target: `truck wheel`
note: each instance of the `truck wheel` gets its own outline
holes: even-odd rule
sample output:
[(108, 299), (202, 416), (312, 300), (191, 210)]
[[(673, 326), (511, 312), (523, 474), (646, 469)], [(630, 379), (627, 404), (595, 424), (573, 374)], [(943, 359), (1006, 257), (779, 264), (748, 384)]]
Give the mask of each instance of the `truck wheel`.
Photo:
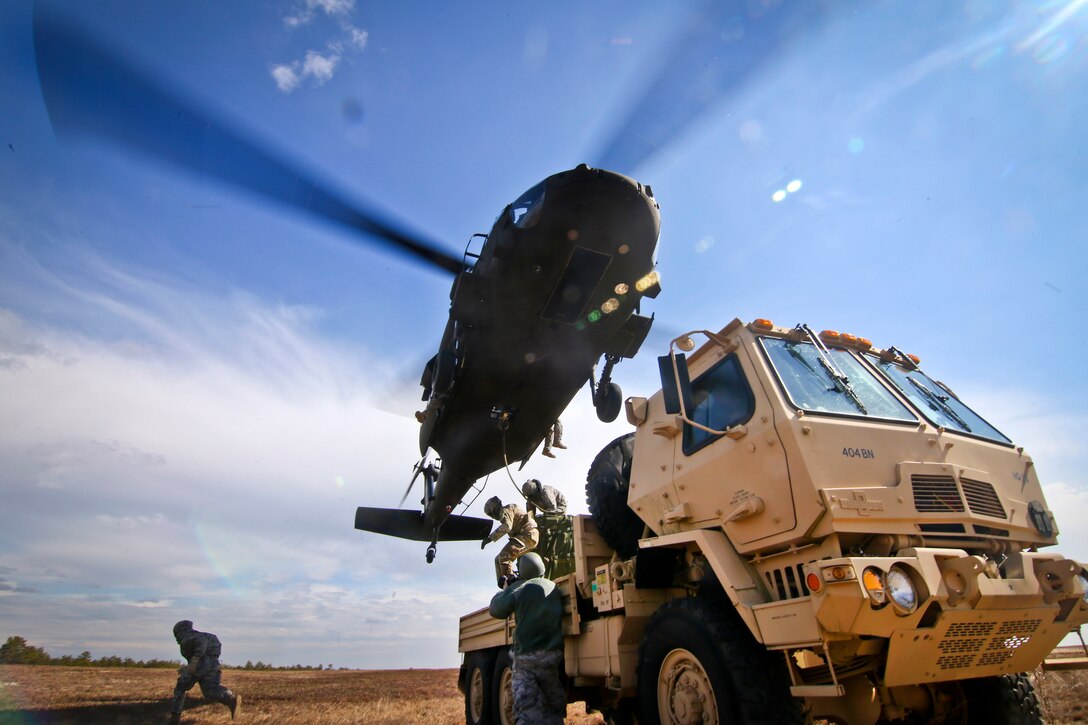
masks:
[(466, 657), (465, 710), (465, 720), (468, 725), (492, 725), (492, 680), (494, 673), (494, 664), (487, 652), (481, 651), (470, 652)]
[(1041, 725), (1043, 721), (1038, 700), (1032, 684), (1026, 674), (1010, 674), (1006, 675), (965, 680), (961, 683), (967, 704), (968, 724), (973, 725)]
[(741, 621), (724, 614), (710, 602), (700, 597), (670, 600), (654, 614), (647, 627), (640, 649), (638, 671), (638, 687), (641, 721), (645, 725), (717, 722), (751, 725), (775, 725), (803, 722), (798, 702), (790, 694), (785, 664), (755, 641)]
[(512, 687), (512, 658), (508, 647), (502, 647), (495, 660), (492, 681), (492, 722), (496, 725), (515, 725), (513, 692)]
[(644, 522), (628, 507), (627, 500), (633, 450), (634, 434), (630, 433), (616, 439), (600, 451), (592, 463), (587, 476), (586, 492), (588, 505), (600, 534), (607, 544), (624, 558), (634, 556), (638, 550), (638, 543), (644, 529)]

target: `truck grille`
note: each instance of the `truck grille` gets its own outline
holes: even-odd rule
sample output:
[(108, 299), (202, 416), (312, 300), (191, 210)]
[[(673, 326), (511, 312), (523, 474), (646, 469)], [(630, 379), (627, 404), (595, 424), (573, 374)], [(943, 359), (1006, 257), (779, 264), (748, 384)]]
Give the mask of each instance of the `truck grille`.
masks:
[(965, 512), (965, 507), (955, 480), (952, 476), (934, 475), (919, 475), (911, 476), (915, 506), (918, 512), (942, 513), (953, 512)]
[(1018, 649), (1029, 642), (1042, 623), (1040, 619), (1021, 620), (1001, 623), (955, 624), (950, 626), (945, 638), (938, 644), (939, 655), (937, 665), (942, 671), (977, 666), (999, 665), (1014, 657)]
[(992, 484), (963, 478), (960, 482), (969, 507), (973, 513), (1004, 519), (1008, 516)]

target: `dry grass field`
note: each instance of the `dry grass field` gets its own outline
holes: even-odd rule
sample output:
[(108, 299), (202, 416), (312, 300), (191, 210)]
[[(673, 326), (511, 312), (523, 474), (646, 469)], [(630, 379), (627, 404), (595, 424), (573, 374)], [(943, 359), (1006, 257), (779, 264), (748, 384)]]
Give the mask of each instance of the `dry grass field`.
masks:
[[(224, 683), (244, 696), (242, 723), (309, 723), (329, 725), (415, 723), (455, 724), (464, 722), (463, 700), (456, 686), (457, 670), (350, 671), (224, 671)], [(0, 666), (0, 725), (62, 725), (110, 723), (118, 725), (160, 723), (167, 718), (175, 674), (172, 670), (122, 669), (34, 666)], [(1088, 722), (1088, 671), (1037, 672), (1037, 683), (1048, 724)], [(195, 687), (181, 722), (192, 725), (230, 722), (229, 713), (222, 705), (204, 703)], [(588, 715), (579, 703), (568, 707), (567, 725), (588, 725), (602, 722), (598, 715)]]
[[(453, 725), (464, 722), (464, 702), (456, 685), (457, 669), (440, 670), (354, 671), (224, 671), (222, 683), (244, 696), (241, 723), (311, 723), (318, 725), (433, 723)], [(172, 670), (89, 668), (14, 665), (0, 667), (0, 725), (64, 725), (87, 724), (146, 725), (167, 720), (171, 695), (177, 673)], [(191, 725), (230, 723), (229, 711), (221, 704), (204, 703), (197, 688), (193, 688), (181, 722)], [(571, 705), (566, 723), (580, 725), (602, 722), (599, 716), (586, 716), (583, 706)]]

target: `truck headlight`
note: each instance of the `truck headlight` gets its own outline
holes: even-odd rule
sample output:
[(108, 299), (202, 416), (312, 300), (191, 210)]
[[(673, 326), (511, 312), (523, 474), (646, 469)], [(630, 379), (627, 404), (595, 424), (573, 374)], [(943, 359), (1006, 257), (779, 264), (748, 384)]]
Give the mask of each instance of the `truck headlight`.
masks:
[(884, 578), (887, 594), (897, 613), (904, 615), (912, 614), (918, 608), (918, 594), (910, 576), (902, 568), (892, 567)]

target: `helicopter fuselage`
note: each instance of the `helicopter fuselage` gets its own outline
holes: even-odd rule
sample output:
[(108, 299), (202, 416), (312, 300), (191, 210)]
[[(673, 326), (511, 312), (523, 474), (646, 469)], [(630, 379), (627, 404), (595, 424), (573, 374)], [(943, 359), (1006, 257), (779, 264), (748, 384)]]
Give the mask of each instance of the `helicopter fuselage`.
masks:
[(476, 260), (457, 277), (451, 291), (451, 311), (441, 345), (423, 381), (430, 403), (420, 431), (421, 454), (431, 447), (442, 459), (442, 470), (423, 517), (427, 526), (439, 527), (475, 481), (513, 461), (526, 460), (580, 388), (588, 382), (600, 357), (632, 358), (648, 332), (653, 319), (637, 314), (642, 296), (656, 296), (659, 288), (654, 267), (661, 218), (650, 188), (625, 176), (583, 166), (553, 175), (528, 191), (499, 215)]

